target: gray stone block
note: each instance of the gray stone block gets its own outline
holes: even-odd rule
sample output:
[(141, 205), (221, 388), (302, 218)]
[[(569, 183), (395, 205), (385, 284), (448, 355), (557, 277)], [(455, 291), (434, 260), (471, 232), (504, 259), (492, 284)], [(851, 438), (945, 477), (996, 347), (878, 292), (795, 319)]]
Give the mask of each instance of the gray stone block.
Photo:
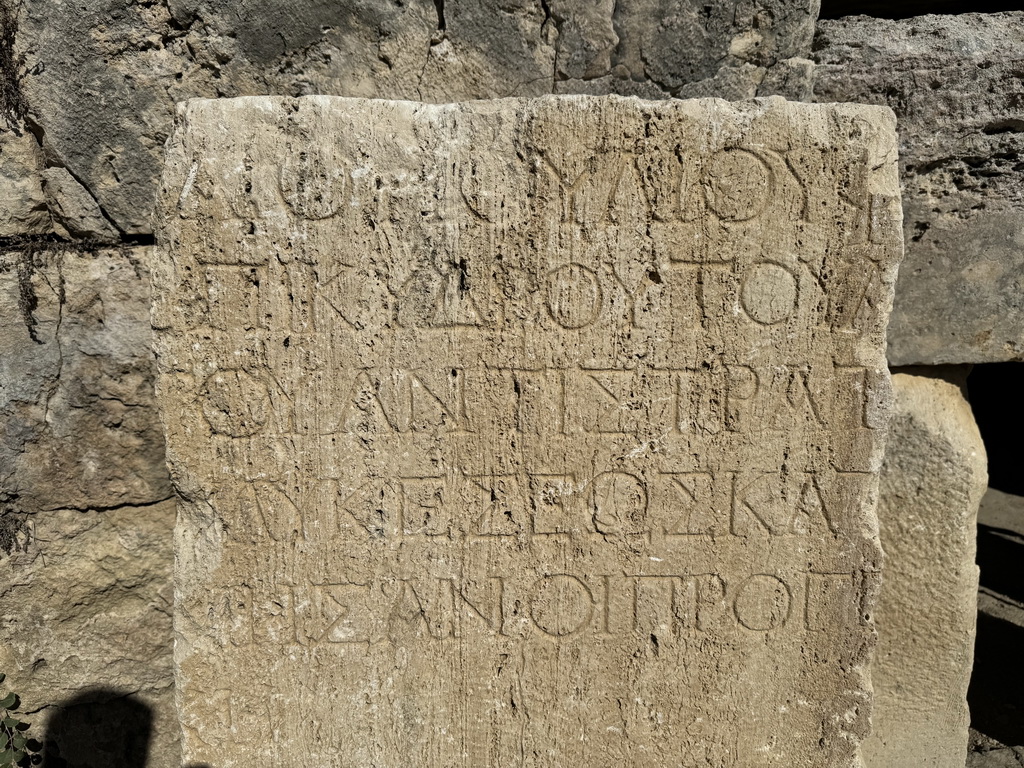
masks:
[[(127, 506), (103, 511), (58, 510), (39, 514), (18, 515), (9, 504), (0, 503), (0, 669), (7, 674), (9, 686), (21, 695), (33, 737), (49, 742), (47, 764), (72, 765), (81, 768), (139, 765), (137, 757), (146, 738), (139, 725), (150, 722), (148, 768), (179, 768), (180, 732), (174, 707), (171, 638), (173, 500), (142, 507)], [(75, 702), (90, 702), (87, 717), (69, 715), (66, 707)], [(135, 714), (121, 732), (115, 729), (125, 714)], [(125, 760), (125, 752), (135, 752), (136, 760)], [(55, 760), (54, 746), (66, 763)]]
[(69, 508), (89, 509), (148, 504), (171, 496), (163, 455), (163, 436), (154, 409), (148, 275), (144, 266), (145, 249), (113, 249), (82, 253), (58, 248), (40, 251), (25, 250), (0, 255), (0, 421), (6, 426), (0, 433), (0, 498), (16, 500), (18, 508), (30, 512)]
[(893, 365), (991, 362), (1024, 359), (1024, 77), (1024, 13), (925, 16), (897, 21), (860, 17), (820, 21), (815, 42), (816, 100), (889, 104), (897, 114), (907, 256), (901, 268), (889, 336), (889, 360)]

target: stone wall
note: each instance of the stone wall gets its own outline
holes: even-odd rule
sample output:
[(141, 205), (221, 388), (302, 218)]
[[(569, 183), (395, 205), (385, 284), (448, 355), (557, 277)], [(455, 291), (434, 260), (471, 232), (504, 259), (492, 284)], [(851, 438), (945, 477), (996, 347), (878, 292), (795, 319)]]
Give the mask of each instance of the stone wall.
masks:
[[(0, 493), (0, 665), (31, 709), (57, 708), (87, 689), (105, 688), (98, 700), (135, 694), (156, 711), (153, 765), (173, 765), (166, 576), (169, 570), (170, 487), (153, 402), (153, 370), (148, 317), (148, 245), (162, 149), (171, 127), (174, 102), (193, 97), (320, 93), (441, 101), (564, 93), (617, 93), (657, 99), (715, 95), (732, 100), (777, 94), (793, 99), (848, 100), (890, 105), (898, 115), (908, 256), (898, 284), (889, 355), (892, 365), (987, 362), (1024, 359), (1022, 165), (1018, 155), (1024, 130), (1019, 72), (1024, 63), (1024, 12), (885, 19), (860, 16), (818, 21), (818, 0), (729, 0), (720, 4), (656, 0), (628, 3), (557, 0), (363, 0), (346, 4), (309, 0), (250, 2), (243, 17), (208, 0), (94, 0), (72, 5), (40, 0), (0, 0)], [(52, 628), (91, 626), (87, 653)], [(81, 611), (69, 610), (64, 597), (85, 580), (95, 587), (80, 594)]]
[(860, 17), (819, 21), (813, 53), (816, 63), (815, 100), (886, 104), (896, 111), (899, 123), (906, 252), (890, 327), (889, 358), (894, 365), (997, 362), (1024, 358), (1024, 294), (1021, 281), (1024, 261), (1024, 82), (1019, 75), (1024, 65), (1024, 12), (985, 15), (929, 16), (898, 21)]

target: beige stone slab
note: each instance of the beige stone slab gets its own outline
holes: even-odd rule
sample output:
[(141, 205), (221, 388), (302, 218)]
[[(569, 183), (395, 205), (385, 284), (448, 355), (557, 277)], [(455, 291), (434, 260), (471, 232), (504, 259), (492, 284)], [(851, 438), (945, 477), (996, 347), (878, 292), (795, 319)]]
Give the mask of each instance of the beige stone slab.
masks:
[(181, 509), (176, 541), (176, 667), (186, 760), (222, 767), (270, 764), (281, 766), (857, 766), (871, 703), (867, 672), (880, 555), (874, 508), (890, 394), (882, 347), (901, 240), (893, 116), (875, 107), (571, 97), (442, 105), (309, 97), (196, 101), (180, 108), (163, 185), (160, 260), (154, 271), (160, 402)]
[(865, 744), (865, 764), (870, 768), (962, 768), (967, 756), (969, 713), (966, 699), (973, 659), (979, 572), (975, 560), (978, 508), (987, 484), (985, 448), (959, 381), (898, 373), (893, 379), (895, 405), (881, 478), (879, 508), (881, 538), (885, 554), (885, 573), (877, 611), (878, 643), (871, 673), (875, 697), (872, 735)]

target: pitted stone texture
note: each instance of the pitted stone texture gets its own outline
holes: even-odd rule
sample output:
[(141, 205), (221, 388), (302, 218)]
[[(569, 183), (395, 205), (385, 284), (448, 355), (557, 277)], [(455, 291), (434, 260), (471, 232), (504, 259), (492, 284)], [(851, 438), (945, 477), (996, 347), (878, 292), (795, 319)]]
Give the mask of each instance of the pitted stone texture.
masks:
[(887, 104), (896, 111), (899, 127), (907, 257), (900, 273), (889, 336), (889, 360), (893, 365), (991, 362), (1024, 359), (1024, 294), (1020, 277), (1024, 271), (1024, 186), (1021, 159), (1024, 154), (1024, 120), (1020, 111), (1024, 96), (1024, 13), (923, 16), (899, 21), (858, 17), (820, 21), (815, 44), (815, 100)]
[[(13, 504), (0, 504), (0, 668), (8, 675), (9, 685), (21, 695), (25, 710), (44, 710), (29, 717), (34, 737), (48, 740), (47, 763), (56, 763), (58, 754), (70, 765), (91, 768), (127, 764), (119, 754), (137, 733), (97, 730), (98, 714), (91, 722), (55, 732), (52, 726), (62, 719), (61, 708), (81, 697), (101, 702), (131, 693), (151, 710), (152, 728), (147, 766), (154, 768), (180, 768), (180, 733), (174, 708), (171, 639), (173, 500), (143, 507), (124, 507), (100, 512), (67, 510), (22, 515)], [(89, 749), (76, 753), (74, 744), (87, 744)]]
[(865, 744), (865, 764), (871, 768), (904, 768), (911, 765), (932, 768), (962, 768), (967, 756), (969, 713), (966, 697), (972, 667), (977, 606), (978, 569), (975, 563), (977, 509), (987, 486), (985, 449), (959, 381), (900, 373), (893, 377), (894, 410), (881, 477), (879, 511), (881, 541), (886, 555), (883, 584), (876, 616), (878, 643), (872, 667), (872, 680), (875, 697), (872, 734)]
[(18, 509), (29, 512), (63, 508), (90, 509), (149, 504), (170, 497), (171, 491), (163, 457), (163, 436), (154, 405), (148, 274), (144, 266), (146, 249), (100, 250), (93, 253), (59, 249), (28, 250), (0, 255), (0, 424), (0, 501), (14, 500)]
[(50, 218), (47, 208), (47, 202), (41, 186), (42, 154), (34, 137), (25, 130), (17, 131), (0, 127), (0, 237), (43, 234), (50, 230)]
[(711, 4), (689, 0), (646, 0), (629, 3), (552, 0), (548, 5), (557, 30), (556, 91), (560, 93), (615, 93), (667, 97), (715, 96), (729, 100), (775, 95), (799, 98), (810, 93), (812, 63), (805, 58), (810, 49), (819, 3), (802, 0), (770, 0), (766, 2), (728, 2)]
[(119, 233), (105, 218), (97, 202), (79, 182), (64, 168), (55, 167), (46, 169), (43, 173), (43, 183), (56, 233), (65, 238), (79, 238), (115, 242), (119, 241)]
[(116, 227), (128, 234), (149, 233), (164, 141), (170, 131), (174, 102), (194, 97), (221, 97), (270, 93), (291, 96), (316, 93), (443, 102), (564, 92), (623, 92), (655, 97), (704, 95), (737, 98), (778, 94), (794, 97), (802, 92), (802, 69), (792, 63), (809, 54), (817, 8), (815, 0), (738, 0), (710, 5), (701, 0), (655, 0), (617, 4), (604, 0), (443, 0), (328, 2), (324, 0), (253, 0), (241, 8), (216, 0), (171, 0), (161, 3), (120, 0), (87, 0), (78, 3), (26, 0), (19, 5), (18, 55), (24, 55), (23, 89), (33, 121), (41, 131), (49, 165), (64, 167), (81, 183)]
[(217, 765), (542, 766), (856, 766), (871, 709), (867, 670), (879, 556), (874, 507), (890, 393), (882, 346), (901, 239), (893, 114), (873, 107), (575, 97), (443, 105), (307, 97), (201, 101), (182, 106), (165, 176), (154, 301), (160, 401), (178, 493), (175, 656), (186, 760)]
[[(76, 252), (55, 247), (0, 255), (0, 627), (0, 667), (30, 710), (47, 709), (31, 717), (34, 735), (56, 743), (70, 766), (93, 768), (127, 764), (116, 752), (127, 743), (120, 732), (98, 725), (104, 702), (133, 693), (153, 710), (149, 767), (178, 768), (179, 730), (173, 704), (170, 605), (174, 506), (163, 456), (163, 438), (154, 403), (148, 278), (145, 248)], [(89, 725), (68, 716), (61, 708), (82, 699), (100, 702)], [(46, 762), (56, 764), (57, 756), (50, 751)], [(75, 752), (75, 743), (89, 748)]]

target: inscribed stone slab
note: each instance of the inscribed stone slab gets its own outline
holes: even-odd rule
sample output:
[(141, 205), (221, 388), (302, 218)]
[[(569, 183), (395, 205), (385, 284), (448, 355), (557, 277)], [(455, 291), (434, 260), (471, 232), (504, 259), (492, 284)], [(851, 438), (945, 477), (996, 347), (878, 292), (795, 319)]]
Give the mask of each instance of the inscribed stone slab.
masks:
[(214, 765), (491, 766), (855, 766), (869, 720), (868, 664), (880, 554), (874, 510), (890, 388), (882, 350), (901, 242), (893, 115), (884, 108), (851, 106), (571, 97), (439, 105), (317, 97), (267, 98), (191, 102), (180, 109), (162, 192), (161, 259), (154, 272), (160, 398), (181, 512), (177, 532), (176, 661), (186, 760)]

